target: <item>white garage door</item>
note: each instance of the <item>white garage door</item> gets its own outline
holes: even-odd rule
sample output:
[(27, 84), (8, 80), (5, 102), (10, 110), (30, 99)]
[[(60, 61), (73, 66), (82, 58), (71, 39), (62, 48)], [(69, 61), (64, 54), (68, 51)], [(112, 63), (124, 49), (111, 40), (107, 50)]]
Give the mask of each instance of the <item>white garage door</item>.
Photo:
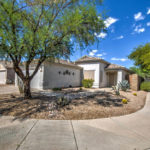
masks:
[(0, 84), (6, 84), (6, 70), (1, 70), (0, 73)]

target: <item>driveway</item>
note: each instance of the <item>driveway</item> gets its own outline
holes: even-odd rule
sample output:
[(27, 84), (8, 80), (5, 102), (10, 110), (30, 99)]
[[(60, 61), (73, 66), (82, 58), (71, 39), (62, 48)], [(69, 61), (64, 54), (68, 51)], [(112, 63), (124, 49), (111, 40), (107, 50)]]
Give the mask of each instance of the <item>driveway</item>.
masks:
[(19, 93), (18, 87), (16, 87), (13, 85), (0, 85), (0, 95), (3, 94), (10, 94)]
[(0, 116), (0, 150), (150, 150), (150, 94), (149, 92), (147, 99), (145, 107), (141, 110), (135, 113), (128, 115), (119, 117), (115, 117), (103, 119), (88, 120), (78, 121), (63, 121), (55, 120), (57, 121), (45, 120), (36, 120), (32, 119), (22, 120), (16, 120), (12, 117), (8, 117)]

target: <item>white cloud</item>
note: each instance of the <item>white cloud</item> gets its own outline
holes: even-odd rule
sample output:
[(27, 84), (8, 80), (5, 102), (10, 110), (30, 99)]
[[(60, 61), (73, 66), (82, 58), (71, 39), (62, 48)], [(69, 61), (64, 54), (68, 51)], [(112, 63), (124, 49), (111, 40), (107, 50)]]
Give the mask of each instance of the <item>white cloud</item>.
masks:
[(108, 54), (104, 52), (97, 54), (95, 54), (99, 51), (95, 49), (93, 50), (88, 54), (91, 56), (95, 56), (103, 58), (103, 56), (107, 55)]
[[(104, 21), (104, 23), (106, 27), (107, 28), (111, 26), (113, 24), (119, 20), (117, 18), (109, 17)], [(107, 33), (103, 32), (99, 33), (101, 34), (94, 33), (95, 36), (99, 38), (105, 38), (107, 35)], [(111, 32), (114, 32), (114, 29), (112, 29)], [(100, 18), (100, 17), (101, 16), (97, 17)]]
[(150, 26), (150, 22), (147, 22), (147, 26)]
[(137, 33), (141, 33), (145, 31), (145, 27), (144, 29), (141, 25), (137, 25), (137, 27), (136, 25), (134, 31)]
[(125, 37), (122, 35), (116, 38), (117, 39), (123, 39)]
[(104, 55), (100, 54), (97, 54), (98, 57), (102, 57)]
[(94, 56), (96, 54), (92, 52), (89, 53), (90, 56)]
[(107, 28), (119, 20), (116, 18), (109, 17), (104, 21), (106, 28), (107, 26)]
[(90, 56), (94, 56), (95, 54), (98, 50), (92, 50), (89, 54)]
[(107, 55), (107, 53), (103, 52), (104, 53), (100, 53), (95, 56), (100, 57)]
[(95, 33), (95, 36), (99, 38), (105, 38), (107, 35), (107, 33), (102, 32), (99, 34)]
[(141, 12), (138, 12), (138, 13), (134, 15), (134, 17), (135, 21), (144, 20), (145, 17), (143, 16)]
[(149, 15), (150, 13), (150, 8), (148, 8), (147, 15)]
[(112, 59), (111, 57), (111, 60), (116, 61), (120, 61), (124, 62), (128, 60), (129, 59), (123, 58), (117, 58), (113, 57)]
[(99, 50), (92, 50), (93, 53), (95, 53)]

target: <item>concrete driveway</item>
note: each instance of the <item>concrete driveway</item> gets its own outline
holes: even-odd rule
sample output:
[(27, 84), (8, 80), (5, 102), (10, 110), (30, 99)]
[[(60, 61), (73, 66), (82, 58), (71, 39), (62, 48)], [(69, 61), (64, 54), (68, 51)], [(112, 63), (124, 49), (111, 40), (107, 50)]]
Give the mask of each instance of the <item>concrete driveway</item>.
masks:
[(9, 84), (11, 85), (0, 85), (0, 95), (3, 94), (12, 94), (19, 93), (18, 87), (14, 87), (16, 86)]
[(0, 117), (0, 150), (150, 150), (150, 94), (149, 92), (147, 99), (145, 107), (141, 110), (135, 113), (128, 115), (119, 117), (115, 117), (103, 119), (90, 120), (76, 121), (62, 121), (40, 120), (35, 120), (31, 119), (23, 120), (16, 120), (12, 117)]

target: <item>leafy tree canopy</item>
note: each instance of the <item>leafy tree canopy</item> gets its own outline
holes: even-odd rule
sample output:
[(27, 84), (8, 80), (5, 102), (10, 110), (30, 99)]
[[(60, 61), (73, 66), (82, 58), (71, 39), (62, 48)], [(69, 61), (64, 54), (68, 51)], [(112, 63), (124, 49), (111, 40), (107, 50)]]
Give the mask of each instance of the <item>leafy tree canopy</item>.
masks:
[[(30, 82), (38, 70), (42, 62), (50, 58), (63, 58), (69, 57), (72, 53), (73, 44), (77, 43), (81, 49), (89, 45), (94, 43), (97, 39), (95, 33), (99, 34), (101, 31), (105, 31), (105, 25), (103, 19), (104, 18), (102, 14), (97, 12), (96, 6), (101, 5), (102, 0), (0, 0), (0, 17), (1, 15), (0, 24), (0, 54), (9, 58), (13, 61), (15, 71), (22, 80), (24, 84), (24, 91), (26, 97), (30, 97)], [(37, 65), (34, 70), (32, 74), (29, 73), (29, 67), (33, 60), (37, 59)], [(25, 74), (20, 67), (20, 63), (25, 61)]]
[(137, 67), (139, 72), (143, 73), (150, 74), (150, 43), (148, 43), (144, 45), (141, 45), (136, 48), (135, 49), (128, 57), (130, 59), (134, 61), (134, 65)]
[(146, 72), (143, 72), (142, 69), (134, 66), (129, 68), (131, 69), (129, 70), (131, 70), (135, 73), (139, 75), (141, 77), (145, 79), (150, 77), (150, 73)]

